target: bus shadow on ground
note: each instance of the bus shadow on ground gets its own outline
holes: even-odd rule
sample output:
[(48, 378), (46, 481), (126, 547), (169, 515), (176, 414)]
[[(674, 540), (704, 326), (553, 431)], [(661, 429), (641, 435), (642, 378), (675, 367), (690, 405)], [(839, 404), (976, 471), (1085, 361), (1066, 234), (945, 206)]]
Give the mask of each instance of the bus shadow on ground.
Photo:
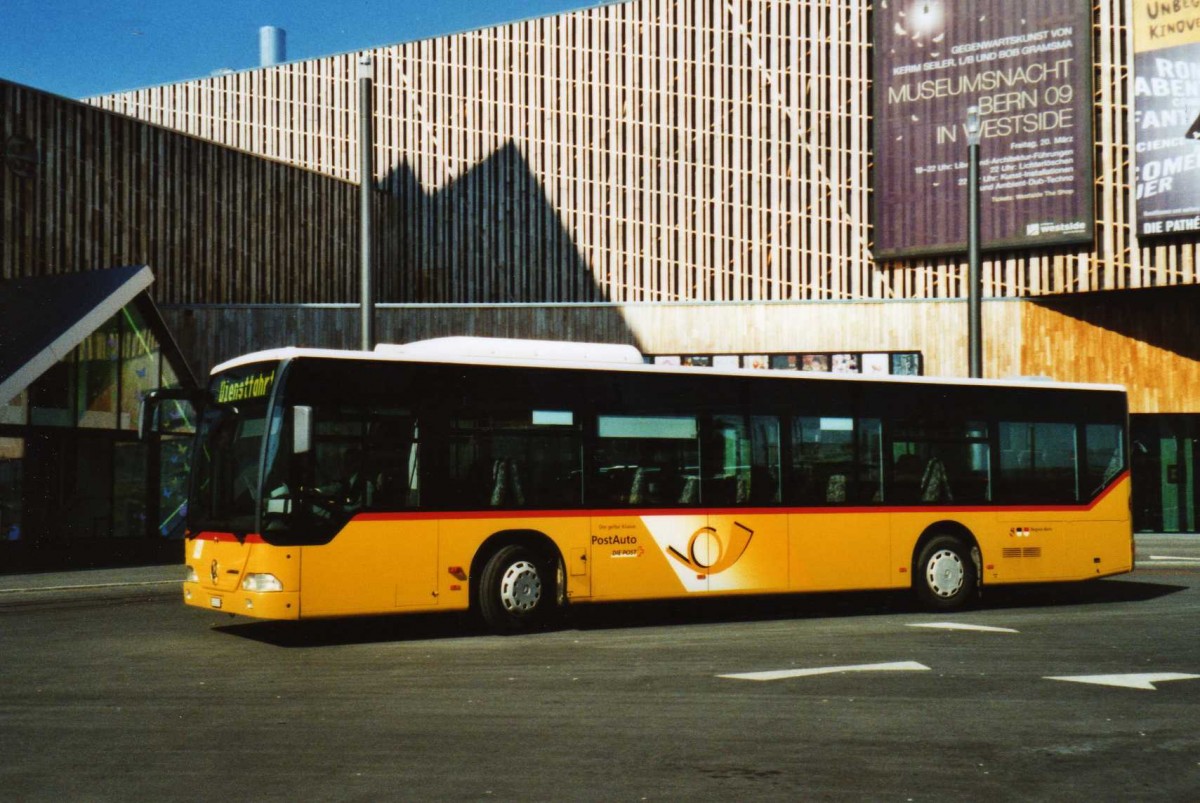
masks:
[(212, 628), (217, 632), (285, 648), (305, 648), (393, 642), (428, 641), (486, 635), (486, 630), (474, 618), (464, 613), (434, 613), (370, 616), (290, 622), (248, 622)]
[[(570, 624), (581, 630), (691, 624), (838, 618), (920, 613), (938, 615), (919, 604), (909, 591), (837, 592), (613, 604), (581, 607), (573, 611)], [(986, 589), (980, 600), (964, 611), (943, 614), (950, 617), (994, 610), (1145, 602), (1189, 589), (1185, 586), (1108, 579), (1085, 582), (992, 587)]]
[[(592, 631), (649, 627), (877, 616), (928, 612), (906, 591), (797, 594), (615, 603), (574, 607), (545, 631)], [(466, 613), (424, 613), (293, 622), (254, 622), (213, 628), (218, 632), (286, 648), (310, 648), (358, 644), (426, 641), (491, 635), (477, 619)], [(1119, 579), (1105, 579), (1079, 583), (987, 587), (982, 599), (964, 613), (1018, 609), (1146, 602), (1186, 590), (1190, 587)]]
[(1189, 586), (1125, 579), (1098, 579), (1084, 582), (1017, 585), (986, 588), (983, 598), (977, 609), (1008, 609), (1122, 603), (1145, 602), (1188, 590)]

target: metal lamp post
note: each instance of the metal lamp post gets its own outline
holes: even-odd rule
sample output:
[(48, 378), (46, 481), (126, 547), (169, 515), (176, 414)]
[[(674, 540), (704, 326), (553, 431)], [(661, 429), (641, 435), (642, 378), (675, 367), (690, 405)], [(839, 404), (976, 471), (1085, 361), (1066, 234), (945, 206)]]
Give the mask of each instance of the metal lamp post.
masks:
[(980, 218), (979, 160), (981, 123), (978, 106), (972, 106), (967, 109), (966, 128), (968, 143), (968, 254), (969, 278), (968, 301), (969, 357), (969, 377), (974, 378), (983, 378), (981, 309), (982, 281)]
[(371, 189), (373, 181), (372, 64), (371, 56), (361, 56), (358, 65), (359, 100), (360, 196), (361, 237), (360, 248), (361, 253), (360, 276), (361, 305), (360, 348), (366, 352), (373, 349), (375, 337), (374, 328), (374, 302), (372, 280), (372, 197)]

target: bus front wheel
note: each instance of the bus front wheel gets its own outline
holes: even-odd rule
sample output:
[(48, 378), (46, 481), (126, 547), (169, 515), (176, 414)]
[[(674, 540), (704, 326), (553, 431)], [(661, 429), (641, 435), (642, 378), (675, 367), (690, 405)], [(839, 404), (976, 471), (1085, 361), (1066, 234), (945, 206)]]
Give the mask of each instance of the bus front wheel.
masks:
[(555, 579), (551, 563), (530, 548), (520, 545), (508, 545), (495, 552), (484, 565), (477, 589), (478, 609), (486, 625), (494, 631), (505, 633), (521, 632), (546, 623), (556, 598)]
[(972, 593), (977, 589), (978, 581), (976, 566), (972, 556), (970, 546), (961, 539), (950, 535), (938, 535), (933, 538), (921, 549), (914, 568), (914, 587), (918, 598), (925, 606), (937, 610), (952, 610), (964, 607), (969, 603)]

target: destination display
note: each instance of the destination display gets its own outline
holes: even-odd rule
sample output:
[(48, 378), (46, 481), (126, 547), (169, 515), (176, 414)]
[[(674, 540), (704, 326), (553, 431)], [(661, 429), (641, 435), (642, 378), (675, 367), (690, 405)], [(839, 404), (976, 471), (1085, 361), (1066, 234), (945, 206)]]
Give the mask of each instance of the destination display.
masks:
[(1200, 1), (1134, 0), (1135, 91), (1134, 133), (1137, 230), (1141, 236), (1177, 235), (1200, 231)]
[(968, 107), (977, 105), (980, 115), (980, 182), (981, 238), (984, 248), (1034, 247), (1060, 243), (1090, 242), (1094, 231), (1091, 102), (1091, 4), (1083, 0), (978, 0), (969, 4), (929, 0), (890, 0), (876, 5), (874, 106), (876, 167), (874, 217), (876, 254), (882, 257), (963, 252), (967, 243)]

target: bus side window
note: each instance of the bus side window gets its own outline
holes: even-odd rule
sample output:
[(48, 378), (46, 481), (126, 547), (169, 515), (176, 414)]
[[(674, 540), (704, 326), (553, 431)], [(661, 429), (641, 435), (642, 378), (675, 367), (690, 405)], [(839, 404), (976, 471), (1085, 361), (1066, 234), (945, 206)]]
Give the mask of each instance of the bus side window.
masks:
[(420, 506), (420, 430), (418, 422), (408, 411), (396, 410), (377, 411), (368, 423), (365, 443), (367, 448), (364, 471), (370, 495), (369, 506), (380, 509), (406, 509)]
[(704, 485), (701, 497), (705, 505), (757, 505), (778, 503), (780, 499), (780, 426), (778, 418), (770, 416), (715, 415), (702, 451)]
[(450, 474), (455, 502), (465, 507), (494, 508), (558, 508), (579, 506), (581, 498), (582, 431), (572, 410), (523, 410), (476, 414), (461, 414), (451, 419)]
[(1076, 425), (1069, 423), (1000, 422), (998, 429), (1000, 448), (998, 491), (1002, 499), (1021, 499), (1033, 502), (1073, 502), (1078, 500), (1078, 468), (1076, 434)]
[(593, 479), (588, 486), (588, 504), (607, 506), (677, 505), (702, 502), (696, 484), (700, 475), (698, 429), (696, 417), (601, 415), (598, 419), (598, 442), (594, 456)]
[(1123, 427), (1113, 424), (1086, 425), (1085, 431), (1087, 455), (1087, 487), (1093, 497), (1100, 492), (1125, 469), (1126, 462), (1123, 433)]
[(891, 504), (946, 504), (954, 502), (985, 502), (991, 500), (992, 488), (988, 426), (982, 422), (974, 422), (914, 419), (897, 423), (889, 432), (891, 467), (884, 498)]
[(848, 485), (854, 469), (854, 422), (852, 418), (812, 417), (793, 418), (792, 427), (792, 479), (794, 496), (800, 504), (811, 505), (840, 504), (847, 501)]

